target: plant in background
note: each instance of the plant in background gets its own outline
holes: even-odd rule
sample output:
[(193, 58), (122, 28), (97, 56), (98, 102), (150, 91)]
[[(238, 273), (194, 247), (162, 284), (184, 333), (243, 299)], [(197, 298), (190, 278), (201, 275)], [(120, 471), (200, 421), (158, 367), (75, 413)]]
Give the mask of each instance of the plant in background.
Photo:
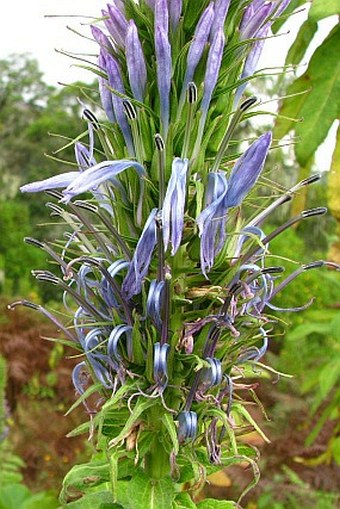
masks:
[[(60, 271), (33, 270), (34, 277), (63, 289), (67, 319), (63, 321), (42, 306), (26, 301), (14, 302), (39, 310), (56, 324), (66, 338), (59, 340), (75, 349), (80, 360), (73, 372), (73, 382), (79, 397), (75, 405), (84, 404), (89, 420), (70, 434), (87, 433), (96, 450), (90, 463), (74, 467), (65, 478), (61, 498), (63, 505), (81, 494), (81, 500), (70, 502), (68, 507), (131, 508), (233, 507), (235, 503), (210, 500), (193, 502), (209, 474), (234, 463), (248, 462), (257, 481), (256, 450), (240, 441), (240, 437), (254, 428), (267, 440), (248, 410), (249, 398), (257, 402), (253, 384), (245, 382), (250, 369), (259, 375), (272, 369), (261, 363), (272, 329), (271, 309), (278, 309), (272, 301), (304, 271), (331, 264), (322, 260), (303, 265), (285, 278), (281, 266), (274, 264), (268, 247), (271, 240), (296, 223), (325, 214), (327, 209), (320, 207), (302, 212), (266, 235), (261, 226), (273, 211), (304, 187), (320, 179), (314, 175), (279, 194), (273, 185), (273, 195), (265, 200), (256, 199), (252, 189), (266, 183), (261, 175), (273, 140), (270, 131), (255, 140), (245, 140), (249, 146), (241, 156), (233, 136), (235, 128), (254, 113), (257, 98), (241, 99), (248, 82), (252, 79), (265, 39), (269, 37), (272, 22), (280, 16), (289, 2), (239, 1), (222, 0), (195, 2), (187, 0), (114, 1), (92, 25), (92, 32), (100, 56), (91, 69), (98, 75), (101, 104), (108, 120), (101, 120), (85, 105), (82, 113), (88, 130), (74, 142), (76, 162), (72, 171), (21, 187), (22, 192), (46, 191), (53, 200), (46, 204), (54, 216), (59, 216), (65, 226), (65, 239), (48, 244), (27, 237), (26, 242), (46, 251)], [(82, 142), (88, 132), (88, 142)]]

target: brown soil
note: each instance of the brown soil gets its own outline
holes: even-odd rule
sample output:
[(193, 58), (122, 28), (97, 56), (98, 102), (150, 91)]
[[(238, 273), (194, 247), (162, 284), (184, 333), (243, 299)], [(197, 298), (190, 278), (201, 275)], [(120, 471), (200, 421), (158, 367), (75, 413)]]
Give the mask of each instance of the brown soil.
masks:
[(66, 434), (87, 418), (82, 405), (67, 417), (63, 416), (76, 398), (70, 374), (77, 360), (66, 358), (72, 353), (41, 337), (57, 337), (58, 333), (53, 325), (44, 320), (35, 311), (17, 307), (14, 311), (7, 310), (6, 303), (1, 303), (0, 346), (0, 354), (7, 360), (7, 387), (6, 394), (9, 411), (10, 440), (14, 447), (14, 452), (24, 460), (26, 467), (23, 472), (25, 483), (33, 490), (50, 489), (59, 489), (63, 478), (72, 465), (80, 461), (82, 455), (86, 457), (84, 437), (66, 438)]

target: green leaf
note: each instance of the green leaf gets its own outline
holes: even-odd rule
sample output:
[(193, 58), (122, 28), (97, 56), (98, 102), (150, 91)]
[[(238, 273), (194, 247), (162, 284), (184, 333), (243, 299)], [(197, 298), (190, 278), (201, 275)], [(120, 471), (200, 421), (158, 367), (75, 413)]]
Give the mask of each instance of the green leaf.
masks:
[(322, 398), (326, 398), (331, 390), (335, 385), (340, 377), (340, 358), (336, 358), (325, 365), (321, 371), (319, 377), (319, 381), (320, 393)]
[(173, 504), (173, 509), (196, 509), (197, 507), (195, 503), (192, 500), (189, 494), (187, 493), (179, 493), (181, 494), (177, 495), (175, 500)]
[(65, 416), (69, 415), (72, 411), (84, 401), (92, 394), (96, 392), (101, 389), (102, 389), (102, 384), (98, 383), (93, 385), (92, 385), (76, 400), (65, 414)]
[(211, 499), (207, 499), (200, 502), (197, 507), (200, 509), (235, 509), (237, 506), (236, 502)]
[(174, 490), (174, 484), (170, 477), (158, 480), (154, 480), (148, 477), (141, 469), (135, 471), (131, 481), (127, 482), (118, 482), (117, 491), (117, 502), (123, 505), (124, 509), (170, 509), (175, 495)]
[(18, 484), (12, 484), (1, 488), (0, 493), (0, 509), (20, 509), (25, 500), (30, 497), (30, 493), (29, 489), (22, 485)]
[(338, 0), (313, 0), (309, 13), (309, 18), (315, 21), (318, 21), (332, 15), (340, 15), (340, 6)]
[(331, 445), (331, 449), (332, 455), (335, 461), (339, 466), (340, 464), (340, 437), (335, 437), (332, 441)]
[(254, 428), (258, 434), (262, 437), (265, 442), (270, 443), (270, 441), (263, 431), (261, 429), (254, 419), (243, 405), (238, 403), (234, 403), (233, 405), (232, 412), (234, 411), (243, 416)]
[(288, 52), (285, 63), (287, 64), (298, 65), (302, 59), (307, 49), (317, 30), (317, 22), (308, 18), (302, 25), (294, 42)]
[(303, 117), (304, 121), (296, 126), (295, 133), (302, 140), (296, 145), (295, 150), (298, 161), (301, 165), (306, 165), (318, 147), (325, 138), (334, 120), (339, 117), (340, 109), (340, 61), (339, 57), (340, 51), (340, 27), (337, 25), (319, 48), (315, 52), (311, 60), (306, 73), (299, 79), (305, 82), (309, 82), (312, 89), (311, 93), (307, 96), (300, 110), (299, 114)]
[(116, 504), (111, 507), (112, 499), (112, 494), (107, 491), (102, 491), (93, 493), (84, 496), (78, 500), (70, 503), (65, 506), (68, 509), (102, 509), (102, 504), (110, 504), (109, 508), (110, 507), (117, 509), (121, 506)]
[(125, 423), (125, 424), (118, 436), (111, 440), (110, 447), (113, 447), (126, 438), (135, 423), (139, 418), (142, 413), (147, 409), (156, 404), (154, 399), (149, 399), (139, 398), (130, 416)]
[(99, 485), (110, 480), (109, 463), (95, 463), (91, 463), (80, 465), (76, 465), (68, 472), (63, 481), (62, 490), (60, 496), (61, 501), (65, 502), (69, 496), (75, 493), (84, 493), (91, 488)]
[(162, 417), (162, 420), (168, 432), (172, 442), (173, 446), (174, 454), (177, 456), (179, 449), (179, 445), (177, 433), (177, 429), (174, 423), (173, 416), (168, 414), (169, 413), (165, 413)]

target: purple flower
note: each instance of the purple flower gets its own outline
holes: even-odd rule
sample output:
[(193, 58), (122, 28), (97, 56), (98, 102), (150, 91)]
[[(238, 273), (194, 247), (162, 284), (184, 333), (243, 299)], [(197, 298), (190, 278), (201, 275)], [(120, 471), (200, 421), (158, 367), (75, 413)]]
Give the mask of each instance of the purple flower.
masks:
[(76, 141), (75, 146), (75, 155), (78, 166), (80, 171), (83, 171), (97, 164), (95, 158), (90, 153), (87, 147), (81, 143)]
[(59, 188), (66, 188), (63, 193), (65, 197), (61, 200), (66, 203), (75, 195), (94, 189), (107, 180), (111, 179), (128, 168), (133, 166), (141, 177), (145, 175), (145, 170), (140, 164), (135, 161), (127, 160), (119, 160), (117, 161), (106, 161), (99, 163), (83, 172), (71, 172), (65, 173), (40, 181), (24, 185), (20, 188), (21, 192), (37, 192)]
[(167, 359), (170, 346), (167, 342), (162, 345), (159, 342), (154, 344), (154, 379), (157, 385), (163, 389), (165, 388), (168, 382), (168, 374)]
[(130, 20), (127, 31), (125, 43), (126, 47), (126, 58), (130, 84), (131, 89), (134, 96), (138, 101), (143, 102), (147, 76), (147, 72), (143, 50), (138, 35), (137, 28), (133, 20)]
[(127, 336), (126, 337), (126, 348), (129, 360), (132, 358), (132, 326), (121, 324), (113, 328), (108, 339), (107, 346), (107, 351), (109, 358), (113, 361), (116, 371), (123, 358), (118, 351), (118, 344), (123, 335)]
[(211, 34), (212, 38), (217, 33), (220, 28), (224, 29), (224, 25), (228, 11), (230, 3), (230, 0), (216, 0), (215, 5), (215, 15), (212, 27)]
[[(125, 94), (123, 82), (119, 66), (116, 60), (108, 53), (101, 49), (102, 60), (103, 66), (107, 72), (109, 85), (114, 90), (120, 93)], [(122, 98), (117, 96), (113, 91), (112, 96), (112, 103), (115, 116), (123, 134), (130, 155), (134, 156), (134, 148), (132, 140), (130, 128), (124, 110)]]
[(82, 361), (75, 366), (72, 372), (72, 378), (73, 384), (78, 394), (80, 395), (84, 394), (84, 393), (89, 382), (89, 374), (86, 362)]
[(171, 76), (172, 72), (171, 49), (167, 34), (162, 27), (156, 26), (155, 39), (155, 46), (157, 66), (157, 79), (160, 102), (160, 112), (163, 138), (165, 138), (168, 130), (170, 110), (170, 98)]
[(200, 249), (201, 267), (202, 272), (206, 278), (207, 276), (206, 272), (213, 266), (215, 257), (221, 250), (224, 244), (226, 237), (226, 231), (227, 208), (225, 200), (228, 190), (228, 185), (226, 177), (223, 171), (208, 174), (208, 183), (206, 195), (206, 207), (196, 219), (199, 230), (199, 235), (201, 239)]
[(171, 254), (174, 255), (179, 248), (182, 236), (184, 221), (184, 214), (186, 194), (186, 181), (188, 166), (188, 160), (186, 159), (175, 158), (172, 164), (172, 170), (163, 204), (162, 213), (162, 220), (164, 249), (166, 250), (171, 239), (172, 249)]
[(39, 192), (52, 189), (65, 188), (75, 180), (79, 175), (79, 171), (69, 172), (60, 174), (49, 178), (24, 185), (20, 187), (20, 191), (24, 193), (26, 192), (30, 193)]
[(162, 316), (163, 299), (165, 283), (164, 281), (151, 280), (147, 302), (147, 314), (154, 322), (158, 329), (161, 329), (162, 323), (162, 319), (161, 314)]
[(214, 386), (219, 385), (222, 381), (223, 374), (222, 373), (222, 368), (221, 361), (215, 358), (206, 358), (205, 361), (209, 362), (209, 367), (203, 368), (200, 373), (200, 376), (198, 388), (199, 391), (204, 392)]
[(155, 207), (151, 212), (147, 220), (137, 245), (126, 276), (122, 284), (122, 291), (126, 298), (129, 299), (134, 295), (140, 293), (143, 280), (147, 273), (151, 260), (152, 255), (156, 242), (156, 221), (155, 221), (158, 210)]
[(178, 416), (178, 437), (179, 443), (184, 443), (184, 442), (193, 440), (196, 436), (197, 432), (197, 416), (196, 412), (190, 411), (182, 411)]
[[(98, 164), (81, 173), (77, 173), (75, 178), (68, 185), (63, 194), (64, 196), (62, 201), (66, 203), (73, 197), (79, 194), (96, 188), (104, 182), (116, 176), (123, 171), (130, 167), (134, 167), (141, 177), (145, 174), (145, 170), (140, 164), (135, 161), (127, 160), (119, 160), (117, 161), (105, 161)], [(75, 173), (74, 171), (69, 173)]]
[(272, 138), (271, 132), (267, 132), (252, 144), (241, 157), (233, 168), (229, 180), (229, 187), (226, 196), (226, 204), (228, 208), (239, 205), (254, 185), (258, 178), (262, 170), (268, 153)]

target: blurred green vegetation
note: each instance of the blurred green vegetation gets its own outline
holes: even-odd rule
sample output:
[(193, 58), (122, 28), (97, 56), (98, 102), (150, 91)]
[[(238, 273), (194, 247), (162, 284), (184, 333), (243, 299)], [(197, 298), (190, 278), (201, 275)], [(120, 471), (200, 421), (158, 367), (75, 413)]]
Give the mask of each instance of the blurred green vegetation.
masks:
[(52, 298), (51, 291), (46, 287), (36, 287), (29, 270), (45, 266), (46, 255), (23, 244), (23, 236), (30, 236), (40, 239), (53, 237), (53, 228), (39, 226), (39, 223), (48, 223), (48, 213), (43, 210), (47, 200), (43, 193), (32, 195), (22, 195), (19, 191), (19, 185), (74, 169), (75, 164), (72, 141), (85, 130), (85, 123), (80, 119), (81, 107), (76, 98), (85, 94), (90, 102), (96, 97), (95, 86), (76, 83), (60, 90), (45, 84), (36, 61), (27, 55), (14, 55), (9, 59), (0, 61), (0, 143), (2, 148), (0, 158), (0, 223), (1, 227), (0, 248), (0, 294), (28, 296), (33, 289), (44, 302)]

